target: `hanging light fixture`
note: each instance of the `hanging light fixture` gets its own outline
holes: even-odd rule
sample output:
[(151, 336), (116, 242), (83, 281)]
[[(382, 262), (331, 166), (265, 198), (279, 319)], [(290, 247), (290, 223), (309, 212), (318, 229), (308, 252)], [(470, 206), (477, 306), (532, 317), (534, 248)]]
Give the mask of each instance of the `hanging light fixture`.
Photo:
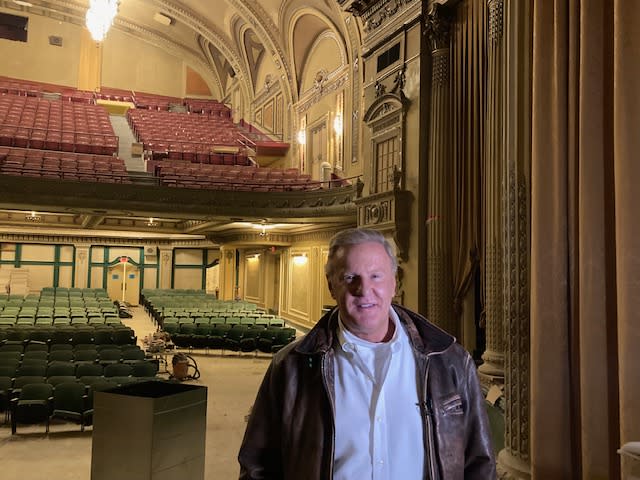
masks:
[(90, 0), (90, 5), (86, 15), (86, 25), (93, 39), (97, 42), (102, 42), (113, 23), (115, 17), (118, 11), (119, 0)]

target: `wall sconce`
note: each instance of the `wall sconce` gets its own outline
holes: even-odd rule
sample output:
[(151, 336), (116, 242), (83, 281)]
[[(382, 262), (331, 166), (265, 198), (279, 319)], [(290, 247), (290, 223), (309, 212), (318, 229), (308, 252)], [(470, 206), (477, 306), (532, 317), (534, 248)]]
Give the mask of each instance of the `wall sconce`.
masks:
[(302, 129), (297, 132), (297, 138), (298, 144), (303, 145), (307, 144), (306, 143), (306, 131)]
[(156, 220), (152, 217), (151, 216), (146, 224), (149, 227), (158, 227), (159, 225), (159, 223), (155, 221)]
[(303, 265), (307, 263), (308, 261), (307, 255), (304, 253), (300, 254), (295, 254), (292, 256), (293, 262), (296, 265)]
[(246, 257), (248, 261), (250, 261), (254, 262), (258, 260), (259, 260), (260, 254), (258, 253), (254, 253), (256, 254), (249, 255)]
[(343, 119), (341, 114), (336, 114), (333, 121), (333, 127), (334, 131), (337, 136), (341, 136), (343, 131)]
[(42, 221), (42, 217), (39, 215), (37, 215), (35, 211), (30, 212), (32, 213), (26, 215), (25, 218), (26, 221), (35, 223), (39, 223)]

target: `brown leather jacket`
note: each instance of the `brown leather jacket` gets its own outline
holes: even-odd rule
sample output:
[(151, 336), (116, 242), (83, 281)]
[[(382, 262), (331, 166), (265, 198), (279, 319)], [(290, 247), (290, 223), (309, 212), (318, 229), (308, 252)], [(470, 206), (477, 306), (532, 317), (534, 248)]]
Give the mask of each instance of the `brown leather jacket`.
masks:
[[(334, 433), (334, 337), (337, 325), (337, 308), (322, 318), (306, 336), (277, 353), (266, 373), (253, 407), (239, 454), (240, 480), (331, 480), (333, 475)], [(495, 479), (496, 472), (483, 396), (480, 389), (475, 365), (469, 354), (448, 334), (433, 325), (421, 316), (402, 307), (393, 305), (414, 347), (423, 414), (425, 460), (425, 480)]]

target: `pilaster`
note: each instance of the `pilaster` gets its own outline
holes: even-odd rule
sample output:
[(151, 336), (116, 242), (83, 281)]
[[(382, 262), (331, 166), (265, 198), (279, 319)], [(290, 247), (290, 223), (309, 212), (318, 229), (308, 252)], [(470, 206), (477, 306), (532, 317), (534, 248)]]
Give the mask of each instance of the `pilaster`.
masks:
[(220, 287), (219, 298), (222, 300), (231, 300), (235, 298), (236, 294), (236, 254), (237, 250), (235, 248), (227, 246), (222, 246), (220, 250), (220, 262), (219, 279)]
[(503, 290), (502, 205), (503, 131), (503, 72), (504, 68), (503, 57), (503, 0), (489, 0), (487, 4), (489, 12), (488, 74), (487, 109), (486, 132), (487, 132), (484, 176), (485, 198), (485, 266), (484, 270), (486, 335), (486, 349), (482, 357), (484, 362), (479, 369), (480, 378), (483, 385), (487, 389), (493, 384), (504, 384), (504, 343), (503, 320)]
[(459, 330), (453, 310), (453, 297), (451, 235), (451, 216), (446, 213), (452, 211), (451, 127), (450, 102), (450, 61), (449, 30), (451, 21), (450, 12), (442, 5), (434, 4), (425, 18), (425, 32), (431, 45), (432, 65), (432, 81), (428, 162), (428, 209), (430, 221), (427, 226), (427, 317), (449, 333), (459, 336)]
[(75, 279), (74, 283), (76, 288), (87, 288), (88, 283), (89, 265), (90, 260), (89, 253), (90, 245), (83, 243), (74, 243), (75, 251)]
[(161, 246), (159, 249), (160, 253), (159, 262), (159, 280), (158, 289), (171, 289), (172, 269), (173, 248), (171, 247)]
[(504, 358), (505, 388), (505, 448), (498, 454), (498, 469), (500, 478), (511, 479), (531, 479), (530, 452), (530, 222), (530, 207), (531, 185), (530, 179), (531, 145), (530, 103), (520, 99), (531, 99), (530, 60), (531, 51), (530, 8), (528, 2), (506, 0), (503, 4), (504, 20), (504, 110), (503, 143), (504, 147), (503, 178), (503, 244), (504, 260), (503, 271), (504, 333), (505, 353)]

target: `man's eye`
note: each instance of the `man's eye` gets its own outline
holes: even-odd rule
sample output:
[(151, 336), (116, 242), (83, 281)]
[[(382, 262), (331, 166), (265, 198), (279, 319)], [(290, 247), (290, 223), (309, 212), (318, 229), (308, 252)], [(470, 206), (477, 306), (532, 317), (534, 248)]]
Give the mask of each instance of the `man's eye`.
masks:
[(350, 283), (354, 280), (355, 276), (353, 275), (345, 275), (343, 278), (343, 279), (346, 283)]

